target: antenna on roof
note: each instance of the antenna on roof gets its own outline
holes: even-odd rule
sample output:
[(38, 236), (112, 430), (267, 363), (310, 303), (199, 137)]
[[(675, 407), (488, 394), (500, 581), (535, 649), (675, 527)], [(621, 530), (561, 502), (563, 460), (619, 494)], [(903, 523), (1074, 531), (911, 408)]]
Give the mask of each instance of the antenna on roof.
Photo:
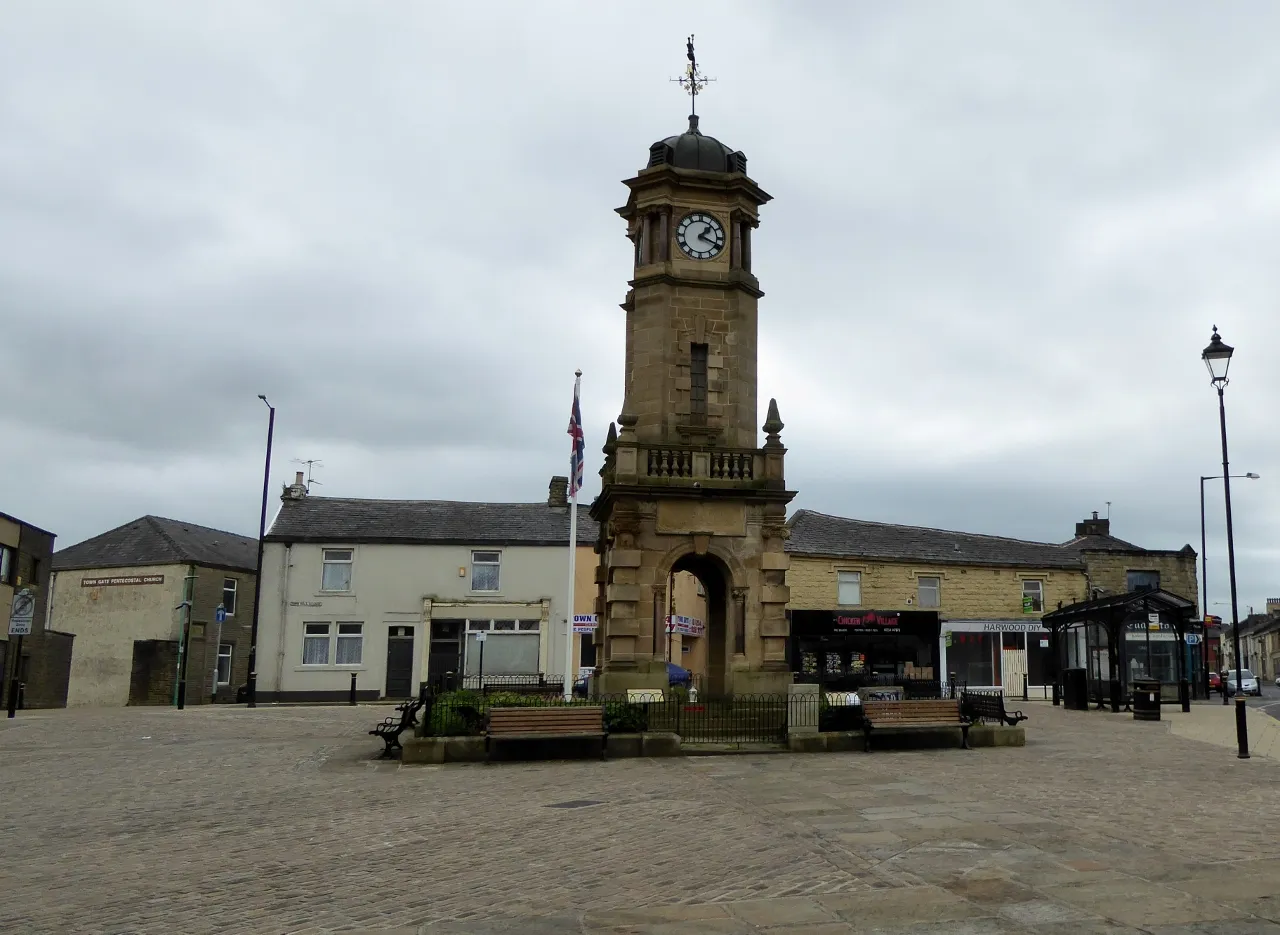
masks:
[(323, 462), (318, 459), (292, 459), (292, 463), (303, 465), (304, 463), (307, 467), (306, 484), (308, 494), (313, 483), (317, 485), (323, 485), (317, 480), (313, 481), (312, 474), (313, 466), (323, 466)]

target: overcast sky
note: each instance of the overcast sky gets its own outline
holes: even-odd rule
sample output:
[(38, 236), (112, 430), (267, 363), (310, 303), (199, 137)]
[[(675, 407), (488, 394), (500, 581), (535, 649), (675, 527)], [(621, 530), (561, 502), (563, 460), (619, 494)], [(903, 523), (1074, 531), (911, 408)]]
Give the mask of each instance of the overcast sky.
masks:
[[(711, 84), (701, 101), (702, 130), (747, 153), (752, 176), (771, 194), (753, 250), (760, 286), (760, 409), (777, 396), (797, 509), (1061, 542), (1091, 510), (1111, 511), (1114, 534), (1152, 548), (1199, 547), (1198, 476), (1221, 473), (1216, 401), (1199, 356), (1214, 323), (1238, 350), (1227, 395), (1233, 469), (1263, 475), (1233, 487), (1241, 613), (1279, 593), (1280, 470), (1276, 427), (1280, 217), (1280, 8), (1270, 3), (651, 3), (646, 6), (595, 3), (71, 2), (9, 0), (0, 27), (0, 510), (55, 531), (61, 548), (148, 512), (256, 534), (267, 417), (259, 392), (277, 407), (272, 500), (303, 458), (321, 458), (316, 495), (538, 501), (553, 473), (566, 473), (573, 368), (581, 367), (592, 495), (605, 431), (622, 406), (623, 312), (632, 254), (615, 209), (653, 141), (682, 130), (689, 107), (675, 84), (690, 31)], [(1221, 482), (1208, 484), (1210, 603), (1228, 600)]]

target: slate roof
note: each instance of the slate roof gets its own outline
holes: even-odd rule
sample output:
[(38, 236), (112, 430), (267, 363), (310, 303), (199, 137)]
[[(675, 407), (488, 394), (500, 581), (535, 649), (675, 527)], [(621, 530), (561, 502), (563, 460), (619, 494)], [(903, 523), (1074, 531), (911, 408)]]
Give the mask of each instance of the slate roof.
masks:
[(257, 564), (257, 539), (182, 521), (148, 515), (84, 541), (55, 552), (53, 558), (53, 570), (129, 567), (146, 565), (191, 564), (254, 572)]
[[(308, 496), (298, 500), (286, 500), (266, 536), (267, 541), (345, 543), (458, 544), (507, 545), (568, 545), (570, 520), (568, 508), (551, 508), (545, 503), (494, 503), (461, 501), (349, 499)], [(597, 526), (583, 509), (578, 510), (578, 544), (591, 544), (597, 537)]]
[(1070, 568), (1083, 568), (1082, 557), (1076, 552), (1055, 544), (913, 526), (897, 525), (831, 516), (808, 510), (800, 510), (787, 522), (792, 532), (786, 544), (787, 551), (801, 554), (916, 561), (930, 563)]

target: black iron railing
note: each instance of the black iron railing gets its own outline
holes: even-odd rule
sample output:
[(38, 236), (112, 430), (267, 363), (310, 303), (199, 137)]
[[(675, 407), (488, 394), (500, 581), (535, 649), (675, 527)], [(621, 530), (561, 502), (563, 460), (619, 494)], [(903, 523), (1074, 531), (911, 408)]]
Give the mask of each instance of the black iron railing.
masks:
[(685, 743), (714, 742), (748, 742), (777, 743), (786, 741), (788, 718), (788, 700), (786, 695), (741, 695), (725, 699), (691, 699), (688, 693), (678, 690), (656, 693), (648, 700), (642, 695), (609, 695), (588, 699), (576, 698), (567, 702), (560, 697), (547, 694), (460, 690), (441, 694), (425, 693), (426, 702), (422, 716), (423, 732), (429, 736), (480, 735), (483, 731), (487, 712), (494, 707), (604, 706), (604, 728), (611, 733), (662, 731), (677, 733)]

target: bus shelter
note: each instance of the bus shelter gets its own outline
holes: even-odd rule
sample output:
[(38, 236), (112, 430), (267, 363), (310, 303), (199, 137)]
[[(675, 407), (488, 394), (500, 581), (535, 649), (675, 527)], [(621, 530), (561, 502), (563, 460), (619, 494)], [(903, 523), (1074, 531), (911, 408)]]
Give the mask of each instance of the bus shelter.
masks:
[(1126, 707), (1133, 679), (1159, 679), (1163, 697), (1180, 702), (1187, 711), (1193, 691), (1200, 697), (1204, 684), (1202, 645), (1205, 634), (1194, 601), (1161, 589), (1145, 589), (1118, 595), (1101, 597), (1062, 607), (1043, 616), (1041, 623), (1050, 631), (1051, 649), (1055, 664), (1054, 704), (1058, 703), (1065, 670), (1086, 670), (1087, 698), (1101, 709), (1108, 704), (1114, 712)]

